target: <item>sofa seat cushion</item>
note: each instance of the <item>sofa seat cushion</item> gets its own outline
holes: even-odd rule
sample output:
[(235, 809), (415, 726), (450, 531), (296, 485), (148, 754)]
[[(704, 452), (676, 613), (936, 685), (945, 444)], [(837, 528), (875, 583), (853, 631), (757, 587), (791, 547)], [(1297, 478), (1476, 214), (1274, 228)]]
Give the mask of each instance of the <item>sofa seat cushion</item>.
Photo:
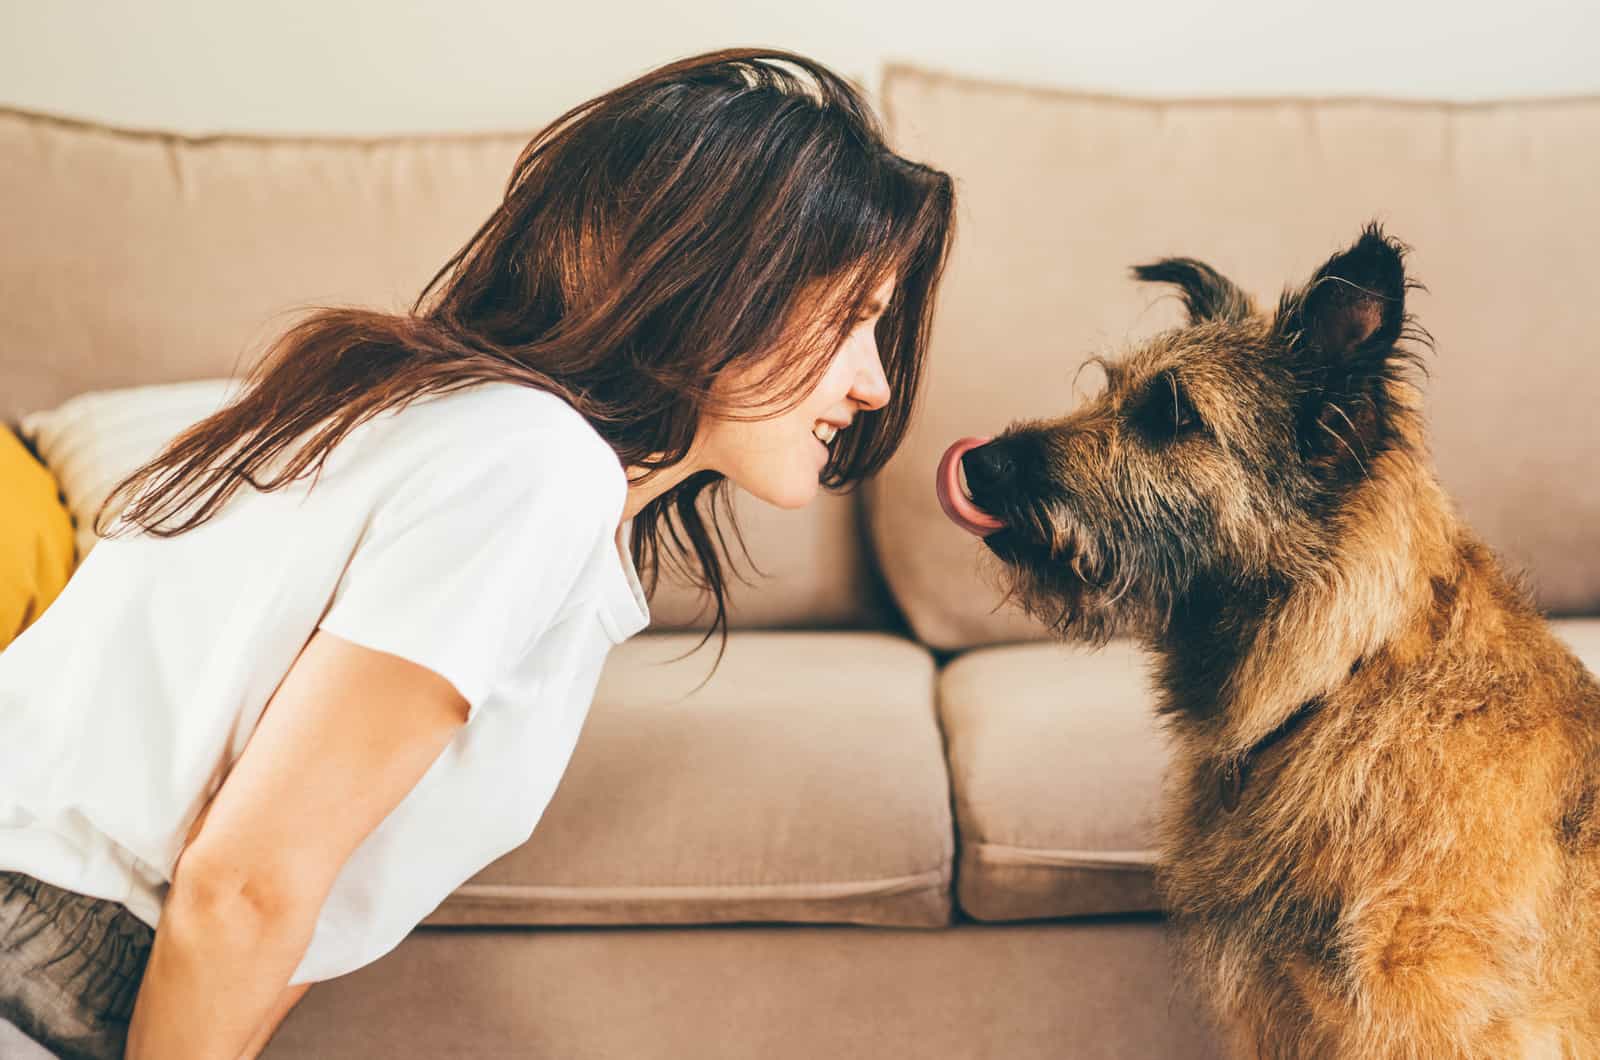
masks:
[(1146, 911), (1158, 908), (1151, 878), (1153, 825), (1166, 749), (1156, 719), (1142, 651), (1128, 641), (1115, 641), (1097, 652), (1073, 644), (1024, 644), (974, 650), (957, 657), (941, 672), (939, 694), (941, 719), (946, 735), (957, 826), (961, 839), (956, 895), (962, 911), (979, 920), (1009, 920)]
[[(1115, 641), (1097, 652), (1077, 645), (1029, 644), (974, 650), (955, 658), (939, 676), (940, 715), (946, 734), (957, 827), (961, 837), (956, 892), (960, 909), (974, 919), (998, 921), (1152, 911), (1160, 909), (1153, 881), (1155, 822), (1168, 746), (1156, 716), (1145, 653), (1128, 641)], [(1600, 672), (1600, 618), (1555, 620), (1553, 626), (1593, 672)]]
[(618, 646), (607, 663), (579, 746), (555, 797), (529, 841), (470, 879), (427, 920), (431, 924), (676, 924), (742, 921), (841, 922), (901, 926), (938, 926), (949, 921), (953, 839), (947, 776), (934, 706), (935, 667), (929, 652), (909, 641), (883, 633), (735, 632), (719, 669), (699, 691), (717, 653), (715, 640), (693, 654), (697, 634), (645, 634)]

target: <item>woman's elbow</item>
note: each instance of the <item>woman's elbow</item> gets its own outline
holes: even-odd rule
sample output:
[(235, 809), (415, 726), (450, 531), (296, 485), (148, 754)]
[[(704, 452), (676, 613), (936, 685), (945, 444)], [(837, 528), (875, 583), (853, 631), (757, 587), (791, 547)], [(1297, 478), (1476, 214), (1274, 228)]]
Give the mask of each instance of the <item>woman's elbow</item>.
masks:
[(234, 863), (219, 863), (191, 847), (180, 860), (163, 907), (163, 920), (174, 914), (193, 922), (220, 925), (231, 935), (263, 935), (275, 933), (284, 925), (314, 922), (326, 888), (306, 875), (284, 870), (249, 869)]

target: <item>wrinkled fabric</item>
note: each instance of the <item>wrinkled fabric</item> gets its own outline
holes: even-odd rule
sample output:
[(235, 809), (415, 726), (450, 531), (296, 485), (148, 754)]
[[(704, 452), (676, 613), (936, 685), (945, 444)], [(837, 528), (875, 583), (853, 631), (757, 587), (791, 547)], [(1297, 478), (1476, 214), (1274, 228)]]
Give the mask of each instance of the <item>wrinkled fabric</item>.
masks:
[[(623, 521), (628, 480), (615, 452), (584, 416), (555, 393), (493, 380), (417, 398), (353, 426), (316, 470), (270, 490), (241, 489), (216, 509), (214, 518), (172, 538), (136, 531), (100, 540), (47, 611), (0, 654), (0, 869), (23, 872), (81, 894), (113, 899), (154, 929), (193, 823), (238, 760), (277, 688), (318, 630), (431, 671), (461, 694), (467, 720), (422, 777), (347, 857), (323, 903), (291, 986), (337, 977), (380, 958), (470, 876), (528, 839), (567, 768), (609, 651), (649, 624), (648, 601), (632, 559), (631, 520)], [(291, 473), (286, 450), (252, 472), (257, 483)]]
[(0, 872), (0, 1017), (64, 1060), (117, 1060), (123, 1056), (130, 1019), (155, 932), (118, 903), (66, 891), (21, 873)]

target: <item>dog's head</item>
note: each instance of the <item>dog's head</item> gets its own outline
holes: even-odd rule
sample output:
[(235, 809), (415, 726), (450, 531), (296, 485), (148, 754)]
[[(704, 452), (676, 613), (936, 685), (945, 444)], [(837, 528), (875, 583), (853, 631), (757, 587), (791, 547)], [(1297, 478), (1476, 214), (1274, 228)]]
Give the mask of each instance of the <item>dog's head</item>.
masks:
[(1101, 639), (1120, 628), (1159, 629), (1190, 593), (1272, 585), (1330, 547), (1344, 502), (1381, 468), (1385, 454), (1421, 447), (1414, 387), (1408, 381), (1417, 357), (1406, 340), (1427, 340), (1405, 312), (1404, 247), (1371, 224), (1352, 247), (1332, 257), (1302, 286), (1285, 291), (1272, 315), (1257, 314), (1248, 295), (1217, 271), (1194, 259), (1172, 258), (1133, 268), (1138, 279), (1173, 284), (1187, 305), (1188, 321), (1117, 360), (1097, 358), (1107, 382), (1100, 395), (1061, 419), (1017, 422), (991, 441), (958, 443), (947, 452), (939, 493), (953, 519), (983, 539), (1010, 574), (1012, 592), (1029, 611), (1062, 634)]

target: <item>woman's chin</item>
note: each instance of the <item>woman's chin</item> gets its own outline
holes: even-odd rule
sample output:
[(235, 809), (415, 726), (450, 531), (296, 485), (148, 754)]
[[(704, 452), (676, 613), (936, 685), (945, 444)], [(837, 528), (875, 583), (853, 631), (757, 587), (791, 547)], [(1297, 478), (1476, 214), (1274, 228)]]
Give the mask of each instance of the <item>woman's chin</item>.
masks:
[(763, 483), (756, 488), (749, 486), (742, 487), (749, 493), (768, 504), (781, 509), (794, 510), (806, 507), (815, 499), (821, 489), (818, 477), (814, 474), (809, 477), (797, 476), (791, 481)]

